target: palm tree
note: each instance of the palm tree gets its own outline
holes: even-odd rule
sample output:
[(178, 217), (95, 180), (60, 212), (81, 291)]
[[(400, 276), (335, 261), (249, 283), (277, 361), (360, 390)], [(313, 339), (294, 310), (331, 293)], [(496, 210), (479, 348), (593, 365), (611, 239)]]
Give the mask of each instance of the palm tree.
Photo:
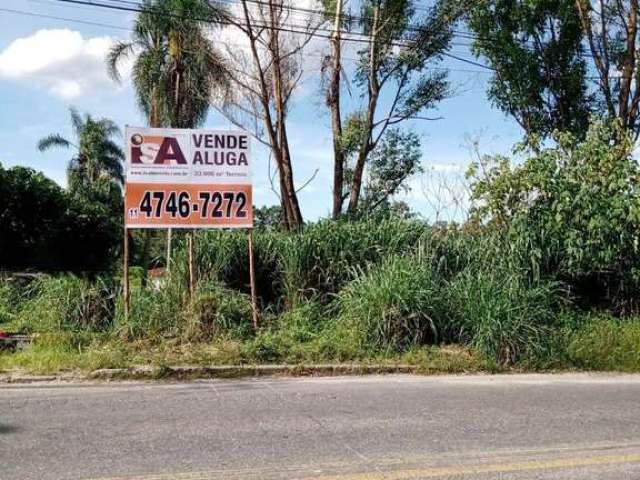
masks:
[(227, 71), (222, 57), (214, 48), (207, 35), (207, 29), (223, 22), (226, 14), (223, 8), (213, 5), (205, 0), (145, 0), (135, 23), (131, 41), (118, 42), (110, 51), (107, 57), (108, 71), (115, 80), (120, 81), (119, 65), (125, 60), (135, 55), (132, 74), (139, 107), (152, 127), (194, 128), (202, 124), (206, 118), (210, 105), (211, 92), (224, 92), (227, 87)]
[[(118, 43), (108, 52), (107, 67), (110, 74), (116, 81), (120, 81), (119, 64), (135, 54), (132, 75), (139, 108), (146, 116), (151, 127), (195, 128), (205, 121), (210, 105), (210, 97), (214, 91), (225, 92), (227, 88), (227, 71), (221, 56), (213, 47), (207, 36), (207, 29), (224, 21), (226, 13), (222, 7), (214, 5), (206, 0), (144, 0), (141, 11), (136, 20), (131, 41)], [(167, 233), (167, 267), (169, 267), (171, 254), (171, 228)], [(190, 240), (189, 249), (193, 246)]]
[(95, 119), (89, 114), (82, 116), (72, 107), (70, 111), (71, 121), (76, 139), (75, 143), (58, 134), (51, 134), (41, 139), (38, 143), (38, 149), (43, 152), (55, 147), (72, 148), (76, 151), (67, 168), (67, 178), (69, 190), (73, 192), (82, 192), (90, 189), (103, 188), (111, 189), (115, 184), (118, 188), (124, 184), (123, 166), (124, 152), (113, 140), (114, 136), (120, 135), (120, 129), (110, 120), (105, 118)]

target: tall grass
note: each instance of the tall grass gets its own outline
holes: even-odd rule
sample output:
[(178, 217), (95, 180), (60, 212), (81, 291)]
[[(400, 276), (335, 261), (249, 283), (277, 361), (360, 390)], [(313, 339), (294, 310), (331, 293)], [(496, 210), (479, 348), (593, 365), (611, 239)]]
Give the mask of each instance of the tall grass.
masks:
[(159, 340), (164, 337), (170, 337), (180, 335), (184, 326), (183, 310), (185, 299), (185, 292), (172, 283), (167, 284), (158, 289), (151, 287), (140, 287), (131, 290), (130, 294), (129, 315), (125, 317), (122, 300), (120, 301), (115, 323), (117, 335), (125, 339), (146, 338)]
[(18, 329), (30, 332), (48, 332), (64, 330), (78, 331), (85, 330), (104, 331), (111, 327), (114, 317), (119, 290), (119, 283), (109, 278), (98, 278), (92, 281), (71, 275), (56, 277), (47, 277), (36, 280), (29, 285), (26, 294), (27, 300), (22, 303), (16, 317), (15, 322)]
[(357, 275), (358, 270), (380, 262), (390, 256), (410, 253), (429, 235), (430, 230), (425, 224), (417, 222), (393, 220), (372, 221), (372, 220), (352, 223), (325, 221), (318, 223), (307, 228), (302, 235), (286, 235), (279, 245), (279, 261), (283, 286), (283, 292), (289, 304), (293, 305), (303, 299), (318, 297), (324, 301), (337, 292)]
[(524, 279), (531, 281), (541, 280), (541, 261), (537, 254), (526, 245), (516, 241), (497, 232), (466, 228), (454, 228), (434, 230), (431, 241), (421, 244), (421, 250), (434, 261), (439, 270), (446, 278), (451, 279), (465, 270), (480, 271), (495, 271), (499, 267), (502, 271), (520, 275)]
[(511, 365), (527, 355), (535, 355), (547, 348), (560, 312), (564, 297), (558, 284), (544, 282), (530, 283), (519, 274), (505, 271), (499, 268), (478, 270), (470, 267), (460, 273), (451, 283), (448, 291), (452, 313), (452, 327), (460, 330), (453, 335), (460, 342), (468, 344), (482, 352), (502, 365)]
[(606, 315), (590, 315), (582, 325), (570, 333), (566, 350), (569, 363), (581, 369), (596, 370), (640, 371), (640, 318), (624, 319), (619, 319)]
[(12, 322), (16, 319), (20, 304), (24, 296), (20, 290), (12, 283), (6, 280), (0, 279), (0, 325), (4, 324), (8, 324)]
[(304, 361), (316, 361), (328, 359), (323, 353), (322, 341), (328, 320), (326, 307), (317, 301), (309, 300), (300, 302), (294, 307), (279, 315), (273, 315), (264, 319), (265, 325), (257, 334), (255, 338), (245, 344), (244, 352), (247, 357), (253, 360), (274, 362), (283, 361), (294, 363)]
[(186, 336), (191, 339), (209, 340), (220, 335), (225, 335), (241, 339), (248, 338), (252, 332), (252, 310), (250, 297), (246, 294), (226, 288), (215, 282), (201, 282), (188, 304), (185, 314), (187, 322)]
[[(226, 343), (233, 344), (234, 357), (256, 361), (329, 361), (419, 354), (424, 345), (458, 344), (473, 358), (480, 355), (486, 362), (501, 366), (517, 364), (531, 368), (572, 365), (582, 368), (612, 368), (617, 365), (640, 369), (637, 353), (637, 324), (598, 318), (589, 321), (588, 329), (578, 320), (584, 316), (571, 304), (563, 287), (551, 278), (534, 253), (516, 241), (479, 231), (433, 229), (419, 222), (386, 220), (379, 222), (323, 222), (305, 227), (301, 232), (256, 232), (255, 247), (262, 326), (258, 332), (253, 332), (248, 283), (248, 241), (244, 232), (208, 232), (196, 237), (197, 289), (189, 295), (187, 253), (182, 238), (177, 240), (170, 274), (158, 287), (133, 280), (129, 316), (124, 318), (119, 278), (91, 280), (65, 275), (37, 280), (24, 290), (0, 283), (0, 321), (25, 331), (60, 335), (94, 333), (128, 345), (141, 342), (159, 349), (164, 342), (175, 345)], [(35, 346), (41, 350), (51, 347), (62, 360), (75, 354), (76, 346), (64, 343), (53, 348), (49, 343)], [(228, 358), (218, 354), (205, 358)]]
[(428, 262), (422, 262), (416, 257), (391, 257), (379, 265), (372, 267), (369, 271), (363, 272), (340, 292), (337, 299), (337, 330), (346, 338), (350, 337), (361, 350), (389, 349), (398, 351), (411, 346), (443, 341), (449, 320), (446, 294), (439, 274)]
[[(257, 232), (255, 238), (255, 257), (258, 289), (265, 306), (272, 304), (279, 307), (292, 307), (306, 299), (317, 298), (327, 302), (329, 296), (338, 292), (342, 286), (353, 278), (357, 269), (380, 261), (390, 255), (405, 254), (414, 250), (429, 235), (430, 229), (423, 223), (407, 221), (384, 220), (382, 221), (342, 222), (324, 221), (305, 227), (302, 232)], [(208, 232), (197, 237), (196, 248), (196, 262), (199, 279), (219, 281), (232, 288), (247, 292), (249, 279), (247, 234), (243, 232)], [(175, 263), (185, 265), (184, 247), (179, 247)]]

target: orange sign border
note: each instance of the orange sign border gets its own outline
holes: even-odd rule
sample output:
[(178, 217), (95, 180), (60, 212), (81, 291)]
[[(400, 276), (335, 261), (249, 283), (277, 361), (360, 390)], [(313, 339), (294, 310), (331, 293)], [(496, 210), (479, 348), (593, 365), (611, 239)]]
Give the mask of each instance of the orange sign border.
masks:
[[(125, 187), (125, 203), (124, 207), (125, 219), (124, 225), (126, 229), (165, 228), (188, 229), (224, 229), (253, 228), (253, 211), (252, 184), (204, 184), (182, 183), (171, 184), (149, 183), (127, 183)], [(129, 218), (130, 209), (139, 208), (143, 195), (148, 191), (164, 191), (166, 197), (168, 192), (189, 192), (192, 206), (196, 204), (200, 206), (197, 193), (205, 191), (212, 192), (216, 191), (223, 192), (243, 192), (247, 197), (246, 210), (248, 214), (247, 217), (224, 217), (220, 218), (208, 217), (202, 218), (201, 213), (190, 209), (190, 215), (185, 218), (179, 216), (173, 217), (163, 209), (160, 217), (151, 217), (141, 216), (137, 219)], [(227, 207), (227, 201), (223, 201), (223, 209)]]

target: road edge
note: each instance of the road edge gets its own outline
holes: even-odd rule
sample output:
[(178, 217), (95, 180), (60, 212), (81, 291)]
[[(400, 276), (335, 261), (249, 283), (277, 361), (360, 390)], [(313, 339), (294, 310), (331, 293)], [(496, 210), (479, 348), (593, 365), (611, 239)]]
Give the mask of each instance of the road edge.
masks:
[(180, 381), (189, 380), (218, 378), (225, 379), (268, 376), (320, 376), (390, 374), (443, 374), (452, 372), (434, 372), (416, 365), (402, 364), (395, 365), (375, 364), (265, 364), (261, 365), (175, 366), (144, 366), (125, 368), (114, 368), (100, 369), (89, 372), (67, 372), (51, 375), (33, 375), (20, 372), (8, 372), (0, 373), (0, 384), (51, 382), (109, 381), (118, 380), (175, 380)]

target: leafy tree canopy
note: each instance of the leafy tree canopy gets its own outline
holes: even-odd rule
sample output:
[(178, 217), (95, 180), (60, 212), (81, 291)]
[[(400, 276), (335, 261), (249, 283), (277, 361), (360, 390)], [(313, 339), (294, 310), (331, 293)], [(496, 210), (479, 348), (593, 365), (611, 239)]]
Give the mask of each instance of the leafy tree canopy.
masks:
[(254, 224), (254, 228), (258, 230), (280, 230), (283, 226), (283, 215), (281, 206), (277, 205), (265, 206), (259, 207), (253, 206)]
[(72, 107), (70, 113), (71, 121), (75, 137), (74, 141), (69, 140), (58, 134), (51, 134), (41, 139), (38, 143), (38, 149), (43, 152), (55, 147), (73, 149), (74, 153), (67, 167), (67, 180), (71, 193), (88, 193), (93, 190), (95, 195), (102, 196), (109, 198), (120, 193), (120, 188), (124, 183), (124, 172), (123, 168), (124, 152), (113, 138), (122, 134), (119, 129), (111, 120), (104, 118), (96, 119), (88, 114), (82, 116)]
[(404, 132), (398, 129), (390, 129), (375, 150), (371, 154), (367, 179), (365, 185), (362, 206), (364, 210), (370, 213), (374, 212), (382, 207), (389, 208), (392, 197), (401, 192), (410, 190), (406, 181), (413, 176), (423, 172), (421, 161), (422, 155), (419, 136), (415, 133), (410, 131)]
[[(402, 130), (398, 128), (392, 128), (387, 130), (367, 159), (366, 170), (362, 201), (359, 207), (359, 216), (369, 216), (379, 211), (389, 211), (393, 205), (397, 206), (399, 211), (405, 211), (404, 206), (394, 201), (393, 197), (399, 193), (408, 190), (407, 181), (412, 177), (424, 171), (421, 163), (422, 155), (420, 139), (416, 132)], [(345, 184), (343, 193), (344, 199), (348, 196), (353, 177), (355, 158), (357, 154), (362, 131), (365, 127), (365, 122), (361, 111), (349, 117), (345, 125), (341, 139), (341, 145), (347, 160), (347, 167), (345, 171)], [(405, 217), (404, 212), (401, 216)]]
[(0, 269), (25, 269), (86, 272), (104, 270), (112, 267), (119, 246), (121, 227), (119, 218), (113, 216), (105, 205), (65, 191), (54, 182), (40, 173), (28, 168), (20, 167), (4, 169), (0, 166), (0, 261)]
[(471, 167), (468, 175), (472, 180), (473, 220), (479, 224), (500, 229), (510, 236), (512, 248), (521, 248), (529, 254), (528, 260), (540, 276), (555, 272), (576, 288), (587, 285), (591, 295), (605, 295), (615, 299), (621, 296), (626, 300), (636, 299), (640, 282), (640, 169), (632, 154), (633, 148), (632, 133), (626, 130), (616, 121), (612, 124), (598, 121), (592, 124), (583, 140), (569, 133), (555, 134), (556, 146), (544, 149), (524, 160), (522, 164), (514, 167), (505, 157), (486, 157)]
[(208, 29), (225, 18), (225, 10), (215, 3), (202, 0), (144, 0), (140, 13), (136, 19), (131, 40), (117, 43), (110, 51), (107, 58), (108, 71), (115, 80), (120, 80), (118, 65), (128, 58), (135, 57), (133, 68), (133, 83), (136, 91), (139, 107), (154, 127), (169, 126), (180, 128), (194, 128), (203, 123), (209, 110), (211, 95), (227, 88), (226, 68), (222, 58), (207, 36)]
[(478, 3), (471, 11), (469, 18), (470, 26), (476, 36), (473, 47), (476, 54), (483, 57), (495, 71), (489, 86), (488, 95), (494, 105), (513, 117), (528, 135), (547, 137), (555, 130), (568, 131), (581, 136), (587, 129), (590, 111), (594, 108), (594, 98), (588, 91), (587, 67), (584, 56), (582, 29), (574, 1), (570, 0), (494, 0)]

